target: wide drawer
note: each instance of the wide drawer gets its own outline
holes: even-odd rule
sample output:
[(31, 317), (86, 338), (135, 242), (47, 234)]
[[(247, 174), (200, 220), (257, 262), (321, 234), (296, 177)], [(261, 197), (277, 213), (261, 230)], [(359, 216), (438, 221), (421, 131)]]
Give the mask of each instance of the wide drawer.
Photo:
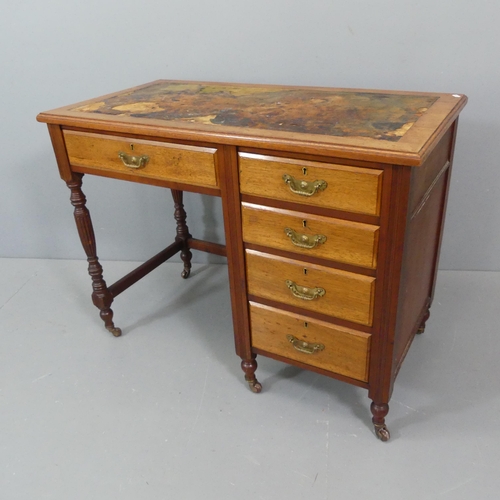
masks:
[(202, 186), (217, 187), (216, 162), (216, 149), (210, 148), (125, 138), (121, 137), (71, 131), (65, 130), (64, 134), (67, 151), (71, 165), (115, 172), (154, 179), (165, 180)]
[(304, 213), (273, 208), (246, 203), (242, 203), (243, 240), (247, 242), (305, 255), (319, 257), (364, 267), (371, 268), (376, 268), (376, 261), (379, 227), (377, 226), (312, 215)]
[(370, 344), (370, 334), (332, 325), (297, 314), (283, 312), (278, 309), (250, 302), (250, 309), (252, 346), (274, 354), (362, 381), (368, 381), (368, 371)]
[(378, 215), (380, 211), (380, 199), (382, 170), (356, 167), (268, 156), (246, 153), (239, 153), (240, 183), (241, 193), (315, 206), (371, 215)]
[(246, 261), (248, 293), (252, 295), (298, 307), (369, 326), (372, 324), (373, 301), (375, 283), (375, 278), (289, 259), (251, 250), (246, 250)]

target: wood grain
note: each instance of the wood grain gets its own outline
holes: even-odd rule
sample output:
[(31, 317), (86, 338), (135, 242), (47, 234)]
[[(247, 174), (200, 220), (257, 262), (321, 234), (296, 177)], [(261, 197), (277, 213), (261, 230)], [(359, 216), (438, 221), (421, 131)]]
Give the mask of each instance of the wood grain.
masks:
[[(215, 157), (216, 149), (144, 140), (132, 139), (124, 137), (108, 136), (90, 133), (69, 131), (65, 130), (64, 135), (70, 163), (75, 166), (95, 169), (97, 174), (102, 169), (146, 178), (175, 181), (200, 186), (217, 187), (216, 161)], [(147, 155), (149, 160), (145, 167), (140, 169), (133, 169), (126, 167), (118, 156), (119, 152), (136, 155)]]
[[(368, 326), (372, 324), (373, 296), (375, 285), (375, 278), (356, 274), (285, 258), (250, 250), (246, 250), (246, 258), (248, 293), (257, 296), (273, 300), (304, 309), (318, 312)], [(321, 287), (326, 291), (325, 295), (313, 300), (305, 300), (295, 297), (284, 282), (289, 279), (301, 286), (310, 288)]]
[[(108, 328), (117, 336), (121, 331), (112, 325), (112, 298), (178, 249), (174, 244), (107, 289), (103, 279), (90, 219), (80, 187), (82, 174), (90, 174), (222, 197), (226, 246), (191, 239), (186, 227), (184, 247), (227, 254), (236, 351), (241, 357), (245, 378), (254, 393), (262, 389), (255, 376), (258, 353), (368, 389), (376, 434), (385, 441), (390, 436), (385, 423), (395, 379), (416, 331), (425, 322), (433, 296), (458, 116), (468, 100), (465, 95), (259, 85), (159, 81), (40, 114), (37, 119), (48, 124), (60, 173), (71, 189), (78, 230), (87, 255), (94, 288), (93, 300)], [(301, 181), (325, 180), (327, 187), (306, 198), (292, 192), (283, 179), (285, 173)], [(283, 226), (304, 234), (324, 234), (327, 240), (312, 250), (291, 246)], [(130, 154), (134, 143), (133, 155), (147, 154), (151, 159), (145, 169), (128, 170), (117, 156), (120, 150)], [(312, 354), (298, 351), (286, 338), (287, 331), (302, 341), (323, 343), (326, 349)], [(310, 289), (320, 287), (326, 291), (308, 301), (293, 294), (287, 279)]]
[[(378, 215), (380, 207), (380, 191), (382, 171), (374, 169), (354, 168), (349, 166), (282, 158), (246, 153), (239, 153), (240, 183), (241, 193), (294, 202), (306, 206), (310, 205), (372, 215)], [(329, 184), (324, 191), (320, 191), (310, 197), (303, 196), (293, 193), (283, 179), (283, 174), (288, 174), (299, 180), (313, 181), (318, 180), (324, 180)], [(304, 167), (307, 172), (304, 176)]]
[[(312, 320), (306, 316), (284, 312), (274, 308), (251, 302), (250, 310), (252, 345), (259, 349), (263, 350), (349, 377), (363, 381), (367, 381), (370, 343), (371, 335), (346, 328), (336, 326), (316, 320)], [(325, 346), (324, 350), (309, 354), (297, 351), (287, 339), (287, 335), (291, 335), (303, 341), (310, 343), (319, 343)]]
[[(379, 161), (384, 163), (406, 165), (421, 165), (465, 105), (467, 101), (466, 95), (452, 94), (360, 89), (338, 89), (315, 87), (300, 87), (245, 84), (229, 84), (239, 87), (243, 93), (256, 88), (267, 89), (272, 88), (272, 92), (291, 91), (305, 91), (335, 93), (341, 94), (347, 92), (357, 96), (361, 92), (375, 94), (384, 99), (392, 99), (398, 96), (412, 96), (438, 98), (435, 102), (418, 118), (404, 135), (396, 142), (363, 136), (340, 136), (238, 127), (223, 123), (216, 125), (197, 121), (189, 122), (180, 120), (175, 116), (164, 119), (127, 115), (118, 111), (118, 115), (95, 112), (78, 111), (80, 107), (92, 108), (111, 98), (130, 95), (138, 90), (158, 85), (173, 84), (214, 86), (227, 84), (215, 82), (192, 82), (159, 81), (129, 89), (39, 114), (37, 119), (42, 122), (66, 126), (76, 126), (95, 130), (119, 133), (135, 133), (145, 136), (153, 136), (176, 140), (183, 139), (198, 141), (208, 141), (219, 144), (270, 149), (292, 152), (318, 154), (368, 161)], [(367, 119), (367, 129), (380, 127), (384, 125)], [(293, 103), (286, 107), (296, 108)]]
[[(284, 210), (258, 205), (242, 203), (243, 240), (246, 242), (292, 252), (310, 257), (318, 257), (369, 268), (376, 268), (376, 256), (379, 228), (377, 226), (312, 215), (307, 213)], [(290, 228), (298, 233), (312, 236), (320, 234), (326, 237), (326, 241), (313, 248), (300, 248), (293, 244), (291, 238), (285, 234), (285, 228)]]

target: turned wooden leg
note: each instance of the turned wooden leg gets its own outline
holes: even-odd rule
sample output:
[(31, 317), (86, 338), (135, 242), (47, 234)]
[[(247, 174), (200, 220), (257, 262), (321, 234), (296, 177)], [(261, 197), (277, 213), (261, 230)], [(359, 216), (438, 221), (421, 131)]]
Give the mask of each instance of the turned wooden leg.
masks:
[(386, 403), (377, 403), (373, 401), (370, 406), (371, 412), (373, 416), (372, 420), (377, 437), (383, 441), (388, 441), (390, 438), (390, 434), (385, 423), (385, 417), (388, 413), (389, 409), (389, 405)]
[(428, 306), (427, 310), (416, 333), (418, 334), (422, 334), (425, 330), (426, 323), (430, 316), (430, 306)]
[(255, 372), (257, 368), (256, 355), (252, 355), (252, 359), (243, 359), (241, 363), (241, 367), (245, 374), (245, 379), (248, 383), (251, 391), (255, 393), (260, 393), (262, 389), (262, 385), (258, 381), (255, 376)]
[(100, 317), (104, 321), (106, 329), (110, 331), (113, 335), (117, 337), (121, 335), (121, 330), (114, 325), (113, 320), (113, 312), (110, 307), (113, 301), (113, 297), (108, 289), (103, 277), (103, 271), (96, 254), (96, 245), (94, 232), (90, 214), (86, 206), (86, 198), (81, 189), (83, 174), (74, 174), (72, 180), (68, 181), (67, 184), (71, 191), (70, 199), (74, 209), (74, 215), (80, 239), (87, 256), (89, 274), (92, 280), (92, 286), (93, 290), (92, 297), (93, 304), (100, 309)]
[(183, 191), (179, 190), (171, 190), (175, 208), (174, 217), (176, 221), (176, 235), (175, 242), (179, 241), (183, 242), (183, 247), (180, 255), (184, 264), (184, 268), (181, 274), (182, 278), (186, 279), (190, 276), (192, 252), (189, 250), (188, 241), (191, 237), (186, 222), (186, 214), (183, 203)]

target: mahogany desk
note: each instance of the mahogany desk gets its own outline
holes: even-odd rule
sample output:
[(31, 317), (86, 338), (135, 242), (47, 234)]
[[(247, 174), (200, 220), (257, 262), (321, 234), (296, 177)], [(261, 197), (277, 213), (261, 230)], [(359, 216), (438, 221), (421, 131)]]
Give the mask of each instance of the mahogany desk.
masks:
[[(118, 337), (122, 331), (114, 325), (111, 304), (116, 296), (179, 251), (184, 265), (183, 278), (189, 277), (192, 248), (227, 256), (236, 350), (248, 384), (255, 393), (262, 389), (255, 376), (257, 353), (366, 388), (371, 399), (372, 419), (377, 436), (385, 441), (390, 437), (385, 422), (394, 381), (415, 334), (423, 332), (433, 296), (458, 117), (467, 100), (464, 95), (166, 81), (157, 82), (40, 114), (37, 120), (47, 123), (61, 177), (69, 187), (80, 239), (86, 252), (93, 289), (92, 298), (108, 330)], [(92, 223), (81, 188), (84, 173), (171, 188), (174, 200), (177, 231), (173, 244), (112, 285), (107, 287), (98, 258)], [(226, 246), (195, 239), (189, 234), (183, 202), (183, 190), (222, 197)]]

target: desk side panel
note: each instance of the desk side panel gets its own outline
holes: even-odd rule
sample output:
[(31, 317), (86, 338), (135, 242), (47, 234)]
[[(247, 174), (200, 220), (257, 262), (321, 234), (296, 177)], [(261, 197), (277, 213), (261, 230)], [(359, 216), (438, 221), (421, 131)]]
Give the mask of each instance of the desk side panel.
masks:
[(424, 326), (431, 306), (438, 264), (440, 246), (444, 222), (456, 127), (456, 122), (446, 133), (436, 148), (422, 167), (412, 169), (411, 189), (404, 251), (397, 324), (394, 344), (393, 375), (396, 376), (413, 339), (419, 328)]

